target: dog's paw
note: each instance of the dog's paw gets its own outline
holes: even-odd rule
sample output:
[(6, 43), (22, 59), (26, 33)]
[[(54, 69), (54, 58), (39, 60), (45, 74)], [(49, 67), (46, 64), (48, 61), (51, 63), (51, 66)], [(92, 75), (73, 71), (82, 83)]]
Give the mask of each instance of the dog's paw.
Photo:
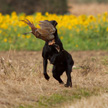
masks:
[(63, 85), (66, 87), (72, 87), (72, 83), (70, 81), (70, 83)]
[(44, 74), (45, 79), (48, 80), (49, 80), (50, 76), (49, 78), (48, 74)]
[(62, 81), (58, 83), (63, 84), (65, 83)]

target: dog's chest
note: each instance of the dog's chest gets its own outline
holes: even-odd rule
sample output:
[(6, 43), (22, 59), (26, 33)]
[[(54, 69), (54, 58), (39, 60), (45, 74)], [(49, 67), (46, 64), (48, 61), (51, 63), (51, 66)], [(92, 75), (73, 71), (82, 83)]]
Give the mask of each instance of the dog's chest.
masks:
[(47, 54), (47, 58), (50, 60), (53, 55), (58, 53), (58, 51), (53, 47), (48, 47), (48, 49), (46, 53)]

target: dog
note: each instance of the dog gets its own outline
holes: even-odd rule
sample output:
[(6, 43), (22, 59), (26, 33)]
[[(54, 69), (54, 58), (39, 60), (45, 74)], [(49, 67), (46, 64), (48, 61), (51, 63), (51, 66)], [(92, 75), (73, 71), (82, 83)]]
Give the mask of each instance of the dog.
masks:
[[(65, 85), (63, 86), (68, 87), (72, 87), (72, 82), (71, 78), (72, 80), (71, 76), (72, 68), (74, 64), (74, 62), (71, 55), (63, 48), (63, 45), (59, 37), (58, 38), (57, 28), (54, 34), (53, 33), (54, 37), (55, 43), (51, 45), (50, 46), (48, 42), (45, 42), (45, 44), (42, 51), (43, 63), (43, 73), (46, 80), (50, 80), (48, 79), (50, 78), (47, 73), (47, 69), (48, 59), (53, 66), (52, 72), (53, 76), (60, 84), (64, 84), (64, 83), (60, 77), (63, 73), (64, 72), (66, 72), (67, 77), (67, 81)], [(50, 21), (49, 21), (56, 29), (57, 24), (58, 23), (54, 20)]]

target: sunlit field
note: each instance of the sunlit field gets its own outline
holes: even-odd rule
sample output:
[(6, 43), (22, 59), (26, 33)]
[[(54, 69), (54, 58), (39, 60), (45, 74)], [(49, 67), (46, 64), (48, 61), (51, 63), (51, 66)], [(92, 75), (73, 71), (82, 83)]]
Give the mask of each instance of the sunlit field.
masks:
[(19, 20), (29, 19), (29, 20), (34, 22), (35, 26), (38, 27), (39, 21), (44, 20), (56, 20), (58, 23), (57, 27), (59, 36), (61, 40), (63, 43), (65, 49), (70, 50), (108, 50), (108, 27), (108, 13), (106, 12), (103, 14), (99, 14), (95, 16), (91, 15), (86, 16), (86, 15), (75, 16), (73, 15), (62, 15), (50, 14), (46, 12), (44, 16), (40, 13), (36, 13), (32, 15), (27, 15), (23, 13), (18, 15), (17, 16), (16, 12), (12, 12), (11, 15), (2, 15), (2, 13), (0, 13), (0, 50), (23, 50), (41, 50), (44, 44), (44, 41), (37, 39), (31, 34), (23, 35), (23, 33), (31, 31), (27, 24), (25, 24), (21, 21)]
[[(75, 51), (69, 52), (73, 57), (75, 64), (73, 70), (71, 74), (72, 78), (73, 86), (72, 88), (67, 88), (60, 84), (53, 78), (52, 73), (52, 66), (49, 62), (48, 66), (47, 71), (48, 69), (48, 74), (50, 77), (49, 81), (45, 80), (44, 76), (43, 75), (43, 66), (42, 68), (43, 63), (42, 62), (41, 51), (9, 51), (3, 52), (4, 51), (0, 52), (0, 108), (108, 108), (108, 56), (108, 52), (106, 51)], [(65, 84), (67, 78), (65, 72), (61, 77)], [(74, 106), (72, 107), (67, 107), (69, 106)]]
[[(46, 12), (44, 16), (40, 13), (36, 13), (32, 15), (27, 15), (23, 13), (17, 15), (16, 12), (12, 12), (11, 15), (4, 15), (0, 12), (0, 108), (86, 108), (84, 107), (91, 108), (91, 107), (98, 108), (107, 108), (108, 106), (108, 74), (108, 13), (104, 12), (103, 14), (91, 15), (81, 15), (77, 16), (69, 14), (62, 15), (50, 14)], [(20, 20), (28, 19), (34, 23), (37, 28), (40, 20), (56, 20), (58, 23), (57, 28), (59, 36), (63, 44), (65, 49), (71, 54), (75, 62), (72, 73), (71, 74), (72, 78), (73, 86), (72, 88), (67, 88), (60, 84), (53, 78), (52, 73), (52, 66), (49, 62), (47, 70), (50, 77), (49, 81), (46, 81), (43, 75), (43, 60), (41, 55), (42, 53), (42, 48), (45, 42), (41, 40), (36, 38), (31, 34), (24, 35), (24, 33), (31, 31), (30, 27), (26, 24)], [(66, 80), (66, 74), (63, 74), (61, 77), (65, 84)], [(84, 50), (93, 50), (91, 51), (82, 51)]]

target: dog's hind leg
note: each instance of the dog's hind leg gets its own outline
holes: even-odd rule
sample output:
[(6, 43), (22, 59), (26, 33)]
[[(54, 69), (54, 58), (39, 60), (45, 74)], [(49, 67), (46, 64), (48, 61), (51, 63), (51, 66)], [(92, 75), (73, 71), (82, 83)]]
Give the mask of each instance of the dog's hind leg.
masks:
[(52, 73), (53, 71), (53, 76), (60, 84), (64, 84), (64, 83), (60, 77), (61, 76), (60, 72), (57, 72), (55, 67), (53, 67)]
[(53, 76), (60, 84), (64, 84), (64, 83), (60, 77), (61, 76), (56, 75), (58, 74), (53, 74)]
[(68, 86), (72, 87), (72, 83), (71, 76), (72, 67), (73, 66), (69, 65), (66, 71), (67, 79), (67, 84), (66, 82), (65, 87), (70, 87)]

